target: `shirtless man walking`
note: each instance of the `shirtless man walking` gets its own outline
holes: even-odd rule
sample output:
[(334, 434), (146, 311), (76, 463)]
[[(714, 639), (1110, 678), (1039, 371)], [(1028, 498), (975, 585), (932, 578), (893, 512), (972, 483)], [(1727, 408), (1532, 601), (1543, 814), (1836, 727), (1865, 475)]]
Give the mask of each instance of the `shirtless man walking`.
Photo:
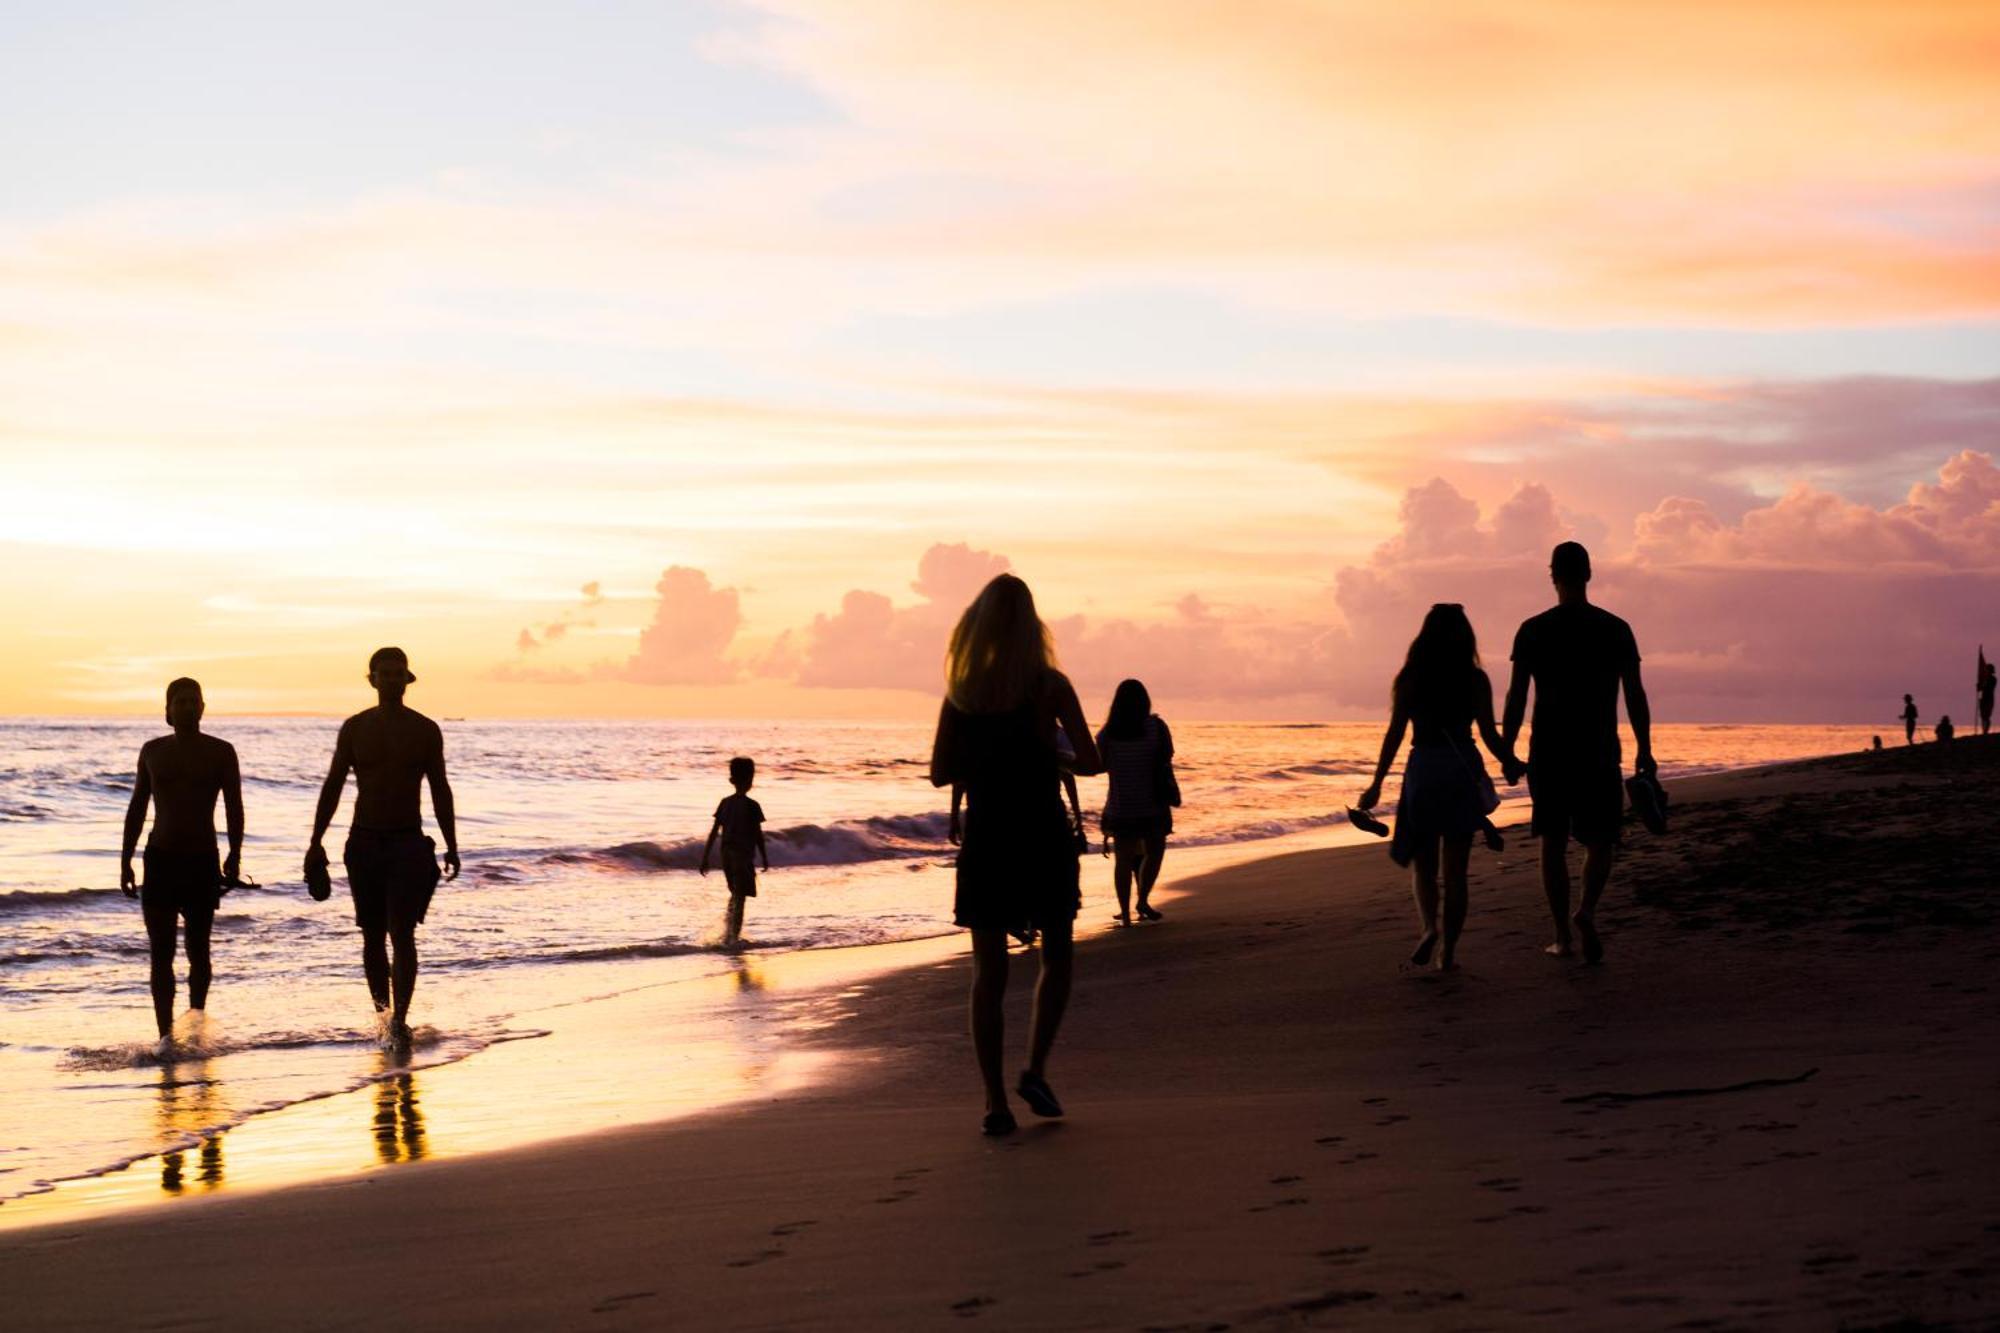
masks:
[[(199, 682), (181, 677), (167, 685), (165, 714), (174, 734), (147, 741), (140, 751), (133, 791), (124, 824), (121, 858), (121, 891), (140, 899), (149, 942), (152, 997), (158, 1034), (163, 1045), (171, 1043), (176, 982), (174, 968), (177, 926), (184, 920), (190, 1011), (203, 1012), (212, 977), (210, 935), (223, 884), (237, 882), (244, 824), (238, 756), (231, 744), (199, 732), (205, 704)], [(135, 880), (133, 856), (150, 801), (154, 823), (143, 854), (144, 887)], [(218, 794), (224, 799), (229, 847), (227, 857), (218, 864), (214, 810)]]
[(403, 705), (404, 690), (415, 681), (402, 648), (383, 647), (370, 657), (368, 679), (378, 694), (378, 705), (346, 720), (339, 732), (329, 774), (322, 788), (306, 858), (307, 880), (326, 875), (327, 855), (322, 840), (336, 812), (349, 770), (355, 774), (357, 794), (344, 855), (357, 924), (363, 935), (363, 967), (377, 1013), (388, 1013), (387, 1037), (399, 1047), (409, 1045), (408, 1013), (419, 965), (414, 931), (423, 921), (440, 874), (433, 840), (422, 832), (419, 786), (428, 780), (434, 819), (446, 844), (444, 879), (456, 878), (460, 868), (453, 798), (446, 774), (441, 731), (435, 722)]
[[(1650, 705), (1640, 675), (1640, 658), (1633, 632), (1625, 621), (1590, 602), (1587, 591), (1592, 572), (1588, 551), (1576, 542), (1563, 542), (1552, 551), (1550, 574), (1558, 605), (1522, 623), (1514, 642), (1512, 675), (1505, 701), (1502, 731), (1503, 747), (1512, 752), (1524, 718), (1532, 684), (1534, 707), (1526, 772), (1532, 802), (1531, 829), (1540, 842), (1540, 870), (1556, 938), (1545, 950), (1558, 957), (1572, 954), (1572, 924), (1587, 963), (1601, 962), (1603, 950), (1594, 915), (1612, 873), (1624, 811), (1617, 705), (1621, 688), (1636, 745), (1635, 770), (1642, 775), (1657, 772), (1651, 744)], [(1585, 848), (1582, 898), (1572, 915), (1567, 850), (1572, 837)], [(1518, 762), (1505, 775), (1511, 785), (1523, 774)]]

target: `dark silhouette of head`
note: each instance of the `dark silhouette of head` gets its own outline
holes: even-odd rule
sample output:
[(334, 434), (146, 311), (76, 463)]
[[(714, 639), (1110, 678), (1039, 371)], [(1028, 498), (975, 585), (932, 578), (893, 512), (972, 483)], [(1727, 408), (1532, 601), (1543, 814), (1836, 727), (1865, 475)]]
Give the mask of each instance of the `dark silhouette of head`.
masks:
[(1431, 607), (1408, 650), (1405, 662), (1393, 681), (1393, 699), (1407, 707), (1463, 696), (1471, 682), (1471, 673), (1480, 668), (1475, 631), (1461, 604), (1440, 602)]
[(967, 608), (951, 633), (946, 656), (946, 690), (948, 699), (964, 713), (1008, 712), (1026, 700), (1056, 663), (1051, 635), (1037, 613), (1031, 591), (1023, 580), (1011, 574), (1001, 574), (990, 580)]
[(1103, 730), (1107, 736), (1119, 739), (1136, 739), (1143, 735), (1145, 724), (1152, 714), (1150, 696), (1144, 684), (1136, 679), (1127, 679), (1120, 682), (1114, 694)]
[(165, 700), (165, 719), (170, 726), (180, 729), (197, 725), (205, 712), (205, 702), (200, 684), (194, 678), (180, 677), (170, 682), (166, 687)]
[(753, 759), (741, 756), (730, 759), (728, 767), (729, 779), (732, 785), (739, 794), (746, 792), (753, 785), (755, 773), (755, 764)]
[(416, 678), (409, 668), (407, 655), (401, 647), (385, 646), (376, 650), (369, 659), (368, 679), (384, 703), (400, 701), (408, 685), (414, 683)]
[(1907, 705), (1913, 703), (1913, 694), (1906, 693), (1903, 697)]
[(1581, 596), (1593, 576), (1588, 550), (1578, 542), (1566, 541), (1553, 548), (1550, 563), (1550, 576), (1559, 593)]

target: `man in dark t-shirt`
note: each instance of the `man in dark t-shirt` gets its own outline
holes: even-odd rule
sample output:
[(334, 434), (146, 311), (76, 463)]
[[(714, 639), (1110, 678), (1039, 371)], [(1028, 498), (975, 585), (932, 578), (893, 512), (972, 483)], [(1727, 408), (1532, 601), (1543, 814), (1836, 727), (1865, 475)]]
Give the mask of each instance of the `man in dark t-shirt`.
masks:
[[(1569, 541), (1554, 548), (1550, 569), (1559, 604), (1521, 624), (1513, 648), (1513, 671), (1505, 703), (1502, 741), (1511, 750), (1523, 721), (1530, 684), (1535, 694), (1527, 773), (1531, 794), (1533, 831), (1540, 841), (1542, 879), (1557, 935), (1546, 951), (1562, 957), (1572, 953), (1572, 921), (1588, 962), (1600, 961), (1603, 947), (1594, 927), (1594, 913), (1611, 873), (1625, 809), (1616, 705), (1621, 684), (1637, 746), (1635, 770), (1650, 774), (1655, 768), (1650, 735), (1650, 709), (1641, 679), (1636, 639), (1626, 621), (1590, 603), (1586, 593), (1592, 570), (1586, 549)], [(1568, 841), (1573, 836), (1586, 850), (1583, 897), (1573, 916), (1569, 911)], [(1517, 767), (1506, 774), (1511, 784), (1522, 775)]]

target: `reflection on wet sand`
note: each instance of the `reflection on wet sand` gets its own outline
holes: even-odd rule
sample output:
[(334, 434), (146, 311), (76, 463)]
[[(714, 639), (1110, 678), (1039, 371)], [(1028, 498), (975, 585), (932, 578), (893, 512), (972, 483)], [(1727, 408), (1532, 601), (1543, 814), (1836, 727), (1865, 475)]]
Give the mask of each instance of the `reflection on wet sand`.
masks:
[[(217, 1097), (207, 1058), (170, 1063), (162, 1067), (160, 1079), (159, 1124), (161, 1141), (172, 1144), (207, 1129), (217, 1119)], [(195, 1179), (204, 1191), (218, 1189), (224, 1181), (223, 1132), (204, 1134), (198, 1150)], [(178, 1146), (161, 1154), (160, 1188), (169, 1195), (179, 1195), (188, 1188), (186, 1149)]]
[(745, 993), (763, 992), (768, 987), (768, 982), (760, 965), (753, 959), (739, 954), (730, 959), (739, 991)]
[(414, 1074), (406, 1069), (383, 1077), (376, 1085), (372, 1126), (377, 1155), (383, 1164), (418, 1161), (426, 1156), (425, 1130)]

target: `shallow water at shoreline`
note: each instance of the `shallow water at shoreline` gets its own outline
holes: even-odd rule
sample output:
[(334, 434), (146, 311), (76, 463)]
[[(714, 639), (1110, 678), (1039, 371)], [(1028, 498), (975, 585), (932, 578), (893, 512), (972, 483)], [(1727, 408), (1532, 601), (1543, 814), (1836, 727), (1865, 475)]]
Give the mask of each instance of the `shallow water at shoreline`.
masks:
[[(149, 1051), (143, 943), (133, 904), (85, 884), (66, 890), (46, 865), (112, 867), (124, 794), (93, 768), (83, 796), (0, 785), (0, 803), (46, 809), (38, 844), (7, 823), (0, 868), (0, 951), (40, 956), (0, 970), (0, 1200), (0, 1225), (85, 1207), (338, 1175), (374, 1163), (484, 1150), (704, 1108), (808, 1072), (769, 1040), (791, 1023), (831, 1021), (838, 1004), (780, 1016), (749, 976), (793, 997), (813, 976), (855, 978), (964, 948), (949, 932), (949, 848), (921, 841), (944, 804), (872, 727), (814, 740), (822, 756), (844, 743), (856, 751), (846, 770), (809, 756), (789, 778), (769, 762), (756, 791), (777, 825), (863, 830), (880, 837), (863, 860), (814, 865), (804, 839), (751, 907), (749, 934), (761, 946), (735, 957), (708, 948), (720, 889), (674, 864), (683, 819), (700, 829), (716, 792), (708, 768), (757, 739), (711, 729), (646, 742), (649, 763), (677, 743), (691, 755), (681, 776), (566, 776), (536, 756), (568, 746), (568, 734), (464, 736), (448, 728), (468, 855), (467, 878), (443, 893), (427, 935), (417, 1048), (407, 1069), (384, 1061), (360, 983), (342, 900), (314, 906), (288, 883), (226, 899), (217, 941), (219, 975), (210, 1018), (188, 1057), (162, 1065)], [(1372, 725), (1288, 728), (1178, 727), (1188, 801), (1168, 880), (1229, 861), (1359, 839), (1337, 812), (1363, 780), (1380, 732)], [(1664, 728), (1658, 745), (1668, 772), (1706, 771), (1862, 745), (1860, 728)], [(263, 723), (299, 752), (287, 795), (249, 790), (252, 827), (299, 827), (311, 807), (320, 723)], [(357, 1154), (351, 1132), (331, 1127), (366, 1103), (405, 1148)], [(534, 800), (477, 767), (509, 748), (542, 772)], [(1086, 860), (1086, 926), (1109, 915), (1108, 862)], [(155, 729), (92, 724), (85, 743), (110, 753)], [(277, 830), (250, 844), (250, 869), (297, 860)], [(251, 765), (246, 723), (222, 718), (210, 729), (236, 738)], [(701, 792), (643, 814), (673, 782)], [(47, 1181), (77, 1176), (101, 1182), (40, 1195)], [(929, 729), (905, 728), (893, 745), (920, 750)], [(871, 800), (911, 807), (871, 823)], [(1087, 807), (1103, 787), (1085, 780)]]

